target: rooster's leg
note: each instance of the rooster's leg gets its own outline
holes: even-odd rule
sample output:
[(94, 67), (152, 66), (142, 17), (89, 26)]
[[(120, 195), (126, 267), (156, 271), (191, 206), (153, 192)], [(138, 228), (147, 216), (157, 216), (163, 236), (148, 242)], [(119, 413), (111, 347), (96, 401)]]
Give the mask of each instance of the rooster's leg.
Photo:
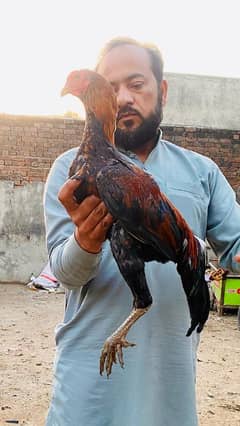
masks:
[(106, 340), (101, 353), (100, 360), (100, 374), (102, 375), (105, 369), (108, 377), (111, 374), (112, 364), (117, 362), (117, 358), (122, 369), (124, 365), (122, 348), (132, 347), (136, 344), (131, 343), (126, 340), (126, 336), (129, 330), (136, 321), (142, 316), (146, 313), (149, 307), (145, 308), (139, 308), (133, 309), (129, 316), (113, 334)]
[(135, 344), (131, 343), (126, 340), (126, 336), (132, 326), (139, 318), (145, 314), (152, 304), (152, 299), (146, 280), (144, 269), (144, 257), (142, 253), (142, 246), (117, 223), (113, 227), (111, 237), (111, 245), (112, 251), (121, 273), (130, 289), (134, 298), (133, 304), (134, 308), (127, 318), (110, 337), (107, 338), (102, 350), (100, 360), (100, 375), (106, 370), (107, 376), (111, 375), (112, 365), (118, 361), (122, 367), (124, 366), (122, 349), (125, 348), (135, 346)]

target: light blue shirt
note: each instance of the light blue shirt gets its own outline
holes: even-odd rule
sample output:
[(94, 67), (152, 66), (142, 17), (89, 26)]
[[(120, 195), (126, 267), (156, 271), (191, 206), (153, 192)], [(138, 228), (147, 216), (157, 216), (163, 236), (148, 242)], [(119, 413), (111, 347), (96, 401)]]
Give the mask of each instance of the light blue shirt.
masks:
[[(67, 178), (69, 167), (76, 154), (76, 149), (72, 149), (60, 156), (55, 162), (48, 177), (45, 193), (45, 213), (48, 249), (53, 272), (66, 288), (66, 306), (63, 322), (56, 327), (56, 355), (54, 373), (53, 393), (46, 425), (53, 426), (197, 426), (195, 392), (195, 366), (198, 337), (195, 333), (190, 337), (185, 336), (190, 323), (188, 307), (176, 266), (171, 262), (164, 265), (156, 262), (145, 263), (146, 276), (153, 298), (153, 305), (149, 312), (133, 326), (127, 337), (130, 342), (136, 343), (136, 347), (124, 350), (125, 369), (121, 369), (119, 365), (114, 365), (112, 374), (109, 379), (99, 376), (99, 356), (105, 340), (120, 325), (132, 309), (132, 296), (120, 273), (111, 253), (108, 240), (104, 244), (101, 253), (97, 255), (84, 252), (75, 241), (73, 233), (74, 227), (62, 205), (58, 202), (57, 193)], [(202, 239), (207, 239), (221, 259), (222, 266), (237, 271), (239, 267), (233, 260), (233, 256), (240, 251), (240, 208), (235, 199), (235, 194), (215, 163), (208, 158), (165, 141), (160, 140), (143, 165), (132, 153), (131, 159), (154, 176), (163, 191), (181, 212), (196, 235)]]

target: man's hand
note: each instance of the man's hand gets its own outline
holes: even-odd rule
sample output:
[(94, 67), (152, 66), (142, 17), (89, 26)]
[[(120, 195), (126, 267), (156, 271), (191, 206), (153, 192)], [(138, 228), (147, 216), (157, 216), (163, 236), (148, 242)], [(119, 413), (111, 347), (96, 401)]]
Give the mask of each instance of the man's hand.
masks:
[(234, 258), (235, 261), (239, 263), (240, 263), (240, 254), (237, 254)]
[(64, 206), (72, 221), (76, 226), (75, 237), (81, 248), (91, 253), (98, 253), (101, 249), (102, 244), (106, 238), (106, 234), (113, 222), (113, 218), (108, 212), (103, 202), (97, 197), (93, 195), (86, 197), (79, 205), (74, 198), (74, 191), (79, 185), (79, 181), (70, 179), (63, 185), (58, 194), (58, 199)]

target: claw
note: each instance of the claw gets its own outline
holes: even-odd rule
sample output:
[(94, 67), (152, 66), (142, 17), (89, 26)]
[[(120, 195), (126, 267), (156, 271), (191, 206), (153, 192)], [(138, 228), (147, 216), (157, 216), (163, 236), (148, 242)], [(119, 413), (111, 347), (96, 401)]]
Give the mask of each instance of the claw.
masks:
[(112, 371), (112, 367), (113, 363), (117, 364), (118, 361), (120, 365), (123, 369), (124, 365), (123, 356), (123, 352), (122, 348), (133, 347), (135, 346), (135, 344), (129, 342), (124, 339), (119, 339), (119, 337), (114, 338), (114, 337), (107, 339), (103, 347), (100, 358), (100, 372), (101, 376), (106, 370), (107, 376), (108, 377), (109, 377)]
[(123, 353), (123, 348), (132, 347), (136, 344), (131, 343), (126, 340), (126, 336), (129, 330), (134, 323), (143, 315), (147, 312), (150, 306), (144, 308), (134, 308), (128, 317), (122, 324), (106, 341), (101, 352), (99, 367), (101, 376), (105, 370), (108, 378), (110, 376), (112, 369), (112, 365), (118, 361), (121, 367), (124, 368)]
[(117, 353), (118, 361), (121, 367), (123, 368), (124, 366), (123, 355), (122, 346), (118, 344), (117, 347)]

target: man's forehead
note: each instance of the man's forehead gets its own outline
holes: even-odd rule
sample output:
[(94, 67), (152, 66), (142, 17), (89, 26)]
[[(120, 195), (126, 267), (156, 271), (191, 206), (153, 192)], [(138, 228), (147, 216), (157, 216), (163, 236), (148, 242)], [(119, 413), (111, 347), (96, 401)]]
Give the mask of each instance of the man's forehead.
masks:
[(132, 75), (145, 75), (151, 72), (151, 68), (150, 59), (148, 54), (144, 48), (138, 46), (132, 45), (128, 45), (124, 44), (113, 48), (105, 55), (99, 63), (97, 71), (111, 82), (114, 82), (118, 80), (128, 79)]

